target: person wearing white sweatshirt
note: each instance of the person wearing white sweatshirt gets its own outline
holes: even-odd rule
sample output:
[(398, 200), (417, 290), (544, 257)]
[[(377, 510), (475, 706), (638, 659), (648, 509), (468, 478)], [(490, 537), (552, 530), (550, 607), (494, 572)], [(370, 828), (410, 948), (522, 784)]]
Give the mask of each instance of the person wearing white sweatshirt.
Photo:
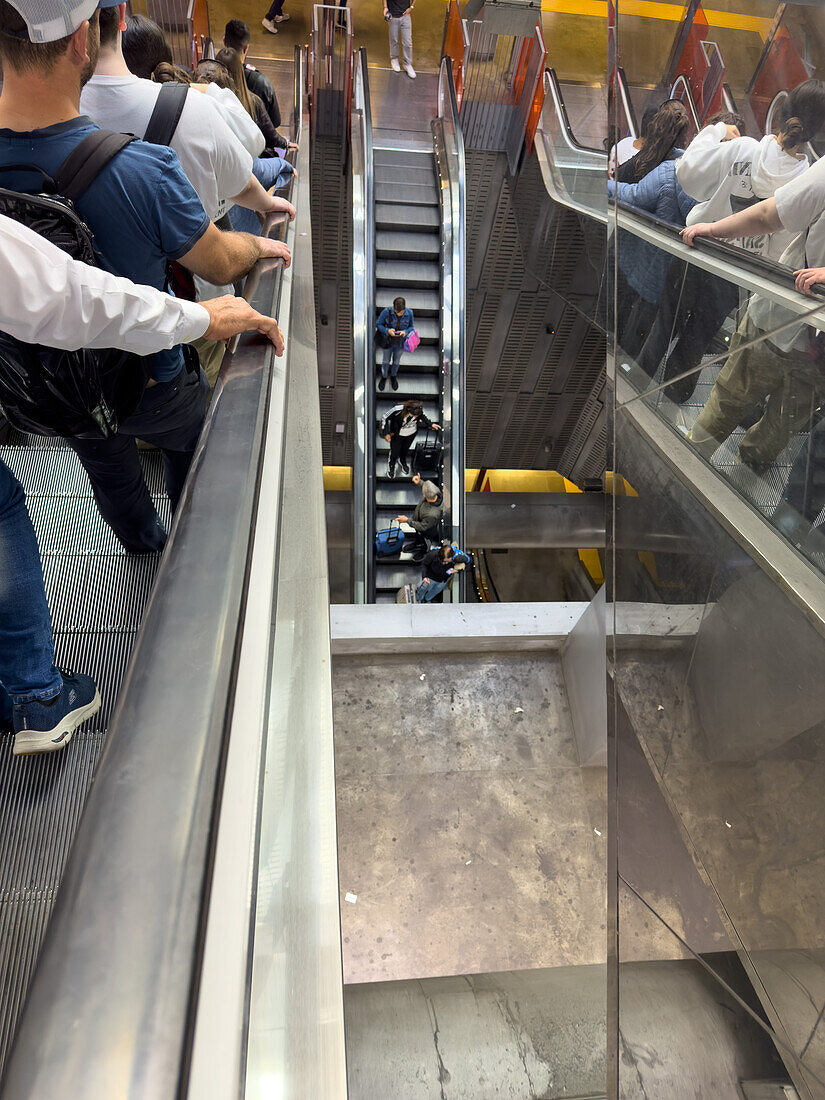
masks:
[[(687, 218), (687, 225), (719, 220), (772, 196), (776, 190), (800, 176), (809, 166), (805, 148), (825, 117), (825, 83), (811, 79), (793, 90), (786, 101), (779, 133), (758, 140), (744, 135), (744, 119), (728, 113), (717, 116), (695, 137), (677, 166), (677, 178), (684, 191), (698, 202)], [(664, 380), (673, 380), (665, 393), (680, 404), (691, 398), (698, 380), (702, 358), (727, 316), (738, 307), (739, 295), (737, 286), (674, 260), (671, 266), (660, 312), (639, 357), (641, 366), (652, 375), (665, 357)], [(795, 235), (783, 229), (776, 233), (739, 238), (735, 243), (749, 251), (777, 261)]]

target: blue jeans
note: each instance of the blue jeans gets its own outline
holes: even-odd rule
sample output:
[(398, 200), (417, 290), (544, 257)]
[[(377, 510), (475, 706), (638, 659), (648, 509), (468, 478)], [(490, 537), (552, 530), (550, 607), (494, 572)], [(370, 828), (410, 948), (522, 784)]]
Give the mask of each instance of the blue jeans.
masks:
[(135, 436), (157, 446), (162, 452), (165, 485), (173, 511), (177, 506), (204, 420), (209, 385), (202, 369), (192, 373), (184, 367), (174, 379), (147, 388), (135, 413), (122, 423), (117, 434), (107, 439), (67, 439), (88, 474), (99, 511), (127, 551), (146, 552), (163, 550), (166, 535), (145, 482), (136, 444)]
[(50, 700), (62, 690), (62, 678), (55, 665), (50, 617), (45, 595), (40, 556), (34, 530), (26, 506), (23, 488), (9, 468), (0, 459), (0, 719), (11, 718), (11, 695), (17, 703)]
[(382, 374), (384, 378), (397, 375), (399, 370), (401, 357), (404, 348), (403, 341), (384, 349), (382, 363)]
[(424, 584), (423, 579), (417, 590), (416, 596), (418, 603), (430, 602), (444, 590), (448, 585), (449, 581), (444, 581), (440, 582), (431, 580), (429, 584)]
[[(285, 185), (294, 173), (292, 165), (279, 156), (264, 158), (254, 158), (252, 173), (267, 191), (274, 186), (276, 191)], [(251, 210), (235, 205), (229, 212), (230, 219), (234, 230), (238, 232), (246, 232), (258, 236), (261, 231), (261, 224), (258, 214)]]

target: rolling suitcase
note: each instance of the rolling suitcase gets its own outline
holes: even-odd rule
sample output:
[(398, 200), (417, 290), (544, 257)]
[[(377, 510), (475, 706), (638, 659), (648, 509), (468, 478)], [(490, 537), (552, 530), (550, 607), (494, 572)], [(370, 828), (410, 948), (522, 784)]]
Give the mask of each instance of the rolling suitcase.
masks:
[(376, 532), (375, 539), (375, 550), (378, 557), (388, 556), (400, 553), (403, 546), (405, 537), (400, 524), (391, 520), (389, 528)]
[(416, 585), (407, 584), (403, 586), (398, 590), (396, 598), (396, 603), (401, 604), (410, 604), (417, 603), (416, 592)]
[(416, 444), (412, 454), (412, 469), (414, 473), (425, 474), (437, 474), (440, 468), (442, 449), (442, 445), (438, 438), (438, 433), (433, 430), (433, 439), (430, 441), (430, 429), (426, 429), (423, 441), (419, 440)]

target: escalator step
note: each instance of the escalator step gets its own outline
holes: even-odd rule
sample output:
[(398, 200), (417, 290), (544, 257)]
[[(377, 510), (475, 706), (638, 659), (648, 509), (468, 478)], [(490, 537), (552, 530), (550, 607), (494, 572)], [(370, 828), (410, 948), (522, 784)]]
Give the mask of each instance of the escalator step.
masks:
[(381, 258), (394, 259), (437, 259), (440, 255), (440, 235), (433, 233), (426, 233), (398, 230), (379, 230), (376, 234), (376, 256)]
[[(425, 326), (424, 322), (419, 323), (421, 318), (438, 318), (441, 310), (440, 294), (437, 290), (409, 287), (402, 291), (407, 307), (413, 310), (416, 320), (416, 329), (422, 341), (425, 340), (424, 330)], [(376, 294), (376, 306), (378, 311), (386, 307), (390, 307), (395, 296), (394, 291), (381, 289)], [(426, 323), (427, 340), (440, 338), (437, 321), (433, 320)]]
[[(433, 372), (409, 372), (406, 363), (402, 360), (401, 370), (397, 377), (399, 388), (394, 392), (388, 382), (384, 394), (395, 398), (396, 402), (414, 397), (420, 398), (426, 403), (438, 402), (441, 394), (441, 382), (440, 375)], [(377, 383), (381, 373), (377, 371), (375, 379), (376, 386), (376, 396), (380, 398), (383, 394), (377, 388)]]
[(431, 150), (416, 150), (374, 147), (374, 164), (376, 168), (380, 165), (402, 165), (410, 167), (428, 167), (433, 172), (433, 154)]
[(435, 174), (432, 164), (424, 167), (414, 167), (403, 165), (387, 165), (375, 164), (375, 180), (376, 186), (383, 184), (402, 184), (406, 185), (417, 184), (435, 187)]
[[(402, 358), (399, 378), (408, 373), (427, 374), (441, 374), (441, 354), (438, 346), (433, 343), (426, 343), (419, 328), (420, 322), (416, 321), (416, 327), (422, 342), (414, 353), (405, 352)], [(383, 349), (375, 348), (375, 363), (377, 367), (382, 363)]]
[(399, 203), (386, 203), (382, 202), (375, 205), (375, 221), (377, 230), (388, 229), (386, 230), (398, 229), (429, 230), (436, 234), (440, 232), (440, 212), (437, 205), (429, 206), (410, 206)]
[(384, 183), (376, 182), (375, 189), (375, 203), (394, 203), (406, 205), (438, 206), (438, 191), (434, 180), (431, 184), (415, 183)]
[(392, 260), (377, 259), (375, 266), (376, 285), (381, 286), (390, 286), (397, 289), (397, 293), (403, 293), (406, 288), (439, 286), (441, 281), (441, 271), (439, 263), (435, 262)]

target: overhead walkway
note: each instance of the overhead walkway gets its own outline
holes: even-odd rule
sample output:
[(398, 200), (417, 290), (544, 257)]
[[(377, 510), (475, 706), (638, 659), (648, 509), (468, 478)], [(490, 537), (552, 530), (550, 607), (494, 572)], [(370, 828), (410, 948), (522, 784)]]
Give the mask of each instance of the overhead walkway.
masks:
[[(258, 334), (244, 336), (224, 363), (178, 513), (161, 560), (122, 554), (98, 518), (83, 476), (68, 448), (19, 439), (2, 453), (25, 483), (43, 554), (59, 660), (100, 679), (104, 708), (59, 755), (12, 759), (10, 736), (3, 741), (0, 774), (2, 831), (0, 931), (2, 1100), (37, 1100), (50, 1096), (152, 1100), (267, 1094), (267, 1081), (282, 1081), (285, 1095), (344, 1097), (345, 1085), (332, 741), (328, 603), (309, 207), (309, 140), (305, 55), (296, 51), (294, 137), (298, 144), (294, 223), (270, 226), (293, 250), (290, 269), (275, 261), (259, 264), (247, 278), (245, 294), (257, 309), (277, 316), (287, 340), (283, 359)], [(152, 454), (143, 456), (153, 492), (160, 494), (159, 465)]]
[[(461, 544), (464, 500), (463, 348), (464, 334), (464, 180), (463, 150), (451, 70), (443, 64), (432, 105), (430, 131), (391, 131), (373, 126), (366, 50), (356, 54), (351, 132), (354, 209), (354, 295), (356, 448), (353, 487), (354, 574), (355, 602), (394, 602), (399, 587), (420, 582), (421, 571), (410, 536), (398, 554), (377, 559), (374, 550), (375, 532), (386, 528), (399, 514), (410, 515), (421, 498), (421, 490), (399, 464), (392, 479), (388, 467), (389, 445), (378, 429), (390, 409), (410, 399), (419, 399), (428, 418), (442, 427), (436, 439), (443, 446), (438, 464), (420, 471), (422, 478), (434, 481), (442, 491), (445, 507), (442, 534)], [(400, 295), (413, 311), (421, 346), (413, 353), (403, 353), (397, 392), (389, 382), (379, 391), (383, 351), (375, 346), (376, 317)], [(456, 585), (451, 598), (461, 598), (462, 585)], [(414, 447), (425, 440), (420, 431)]]

